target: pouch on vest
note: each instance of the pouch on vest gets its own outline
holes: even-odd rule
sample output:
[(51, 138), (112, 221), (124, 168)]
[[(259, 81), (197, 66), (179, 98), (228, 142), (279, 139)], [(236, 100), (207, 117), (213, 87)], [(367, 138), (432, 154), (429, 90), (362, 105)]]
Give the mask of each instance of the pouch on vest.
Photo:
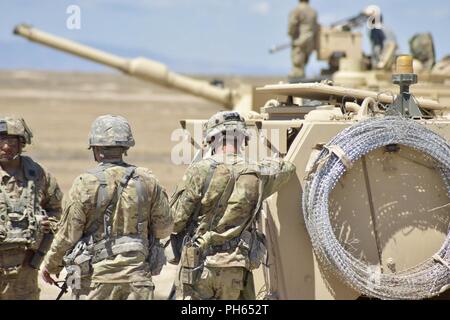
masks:
[(36, 213), (37, 209), (33, 207), (31, 203), (35, 198), (31, 199), (34, 195), (34, 184), (31, 180), (28, 185), (28, 189), (24, 189), (21, 199), (15, 204), (8, 203), (10, 201), (4, 191), (2, 192), (4, 197), (5, 203), (1, 208), (0, 213), (0, 242), (2, 245), (19, 246), (24, 245), (31, 249), (36, 249), (37, 247), (40, 234), (39, 226), (36, 217)]
[(93, 270), (91, 261), (93, 257), (92, 250), (92, 245), (88, 244), (85, 240), (80, 240), (71, 251), (68, 252), (63, 258), (64, 264), (66, 268), (68, 273), (77, 273), (81, 277), (85, 277), (91, 275)]
[(203, 266), (202, 261), (202, 257), (200, 248), (190, 245), (188, 245), (183, 247), (181, 258), (181, 266), (180, 279), (183, 284), (188, 284), (192, 285), (198, 280), (202, 272)]
[(264, 234), (256, 230), (251, 231), (244, 230), (240, 237), (241, 239), (239, 245), (245, 252), (247, 252), (249, 263), (248, 269), (253, 270), (258, 268), (264, 260), (265, 256), (267, 252), (266, 245), (266, 239)]

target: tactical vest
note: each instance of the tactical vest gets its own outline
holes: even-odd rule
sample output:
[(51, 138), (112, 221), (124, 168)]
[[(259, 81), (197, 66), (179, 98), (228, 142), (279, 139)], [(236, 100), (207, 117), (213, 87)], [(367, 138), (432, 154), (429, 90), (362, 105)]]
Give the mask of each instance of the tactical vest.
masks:
[[(125, 167), (126, 171), (116, 188), (111, 199), (108, 199), (107, 187), (107, 183), (105, 175), (105, 170), (118, 164), (103, 164), (87, 172), (93, 175), (98, 179), (99, 183), (97, 194), (96, 208), (94, 221), (87, 229), (83, 237), (75, 246), (64, 258), (65, 265), (69, 273), (71, 272), (71, 266), (75, 265), (81, 268), (81, 276), (88, 276), (92, 271), (92, 265), (111, 257), (121, 254), (131, 252), (141, 252), (148, 260), (153, 244), (153, 239), (150, 234), (148, 240), (145, 236), (144, 228), (146, 227), (143, 205), (147, 200), (148, 194), (145, 190), (144, 184), (141, 178), (135, 174), (136, 167), (132, 166)], [(134, 180), (137, 197), (137, 209), (138, 213), (137, 224), (137, 233), (131, 235), (111, 236), (112, 223), (117, 204), (124, 189), (129, 188), (128, 182), (132, 179)], [(105, 210), (101, 209), (103, 203), (109, 203)], [(98, 229), (103, 223), (103, 233)], [(150, 267), (152, 267), (151, 260)]]
[(36, 180), (38, 176), (38, 170), (40, 169), (36, 163), (27, 157), (22, 157), (24, 168), (24, 173), (27, 179), (27, 186), (23, 190), (19, 199), (11, 199), (4, 186), (0, 184), (0, 249), (6, 249), (24, 246), (30, 249), (37, 249), (38, 239), (40, 235), (37, 219), (37, 215), (46, 215), (45, 211), (40, 207), (36, 186)]
[[(105, 174), (105, 170), (115, 165), (104, 164), (88, 172), (96, 177), (99, 182), (99, 186), (97, 194), (96, 212), (95, 213), (96, 217), (92, 225), (87, 229), (87, 236), (93, 235), (93, 255), (92, 262), (95, 263), (118, 254), (136, 251), (142, 252), (146, 257), (148, 254), (148, 239), (144, 238), (145, 219), (143, 209), (143, 205), (148, 195), (145, 191), (143, 183), (141, 178), (135, 174), (136, 166), (127, 166), (124, 175), (117, 186), (112, 198), (108, 202), (107, 185)], [(137, 234), (124, 236), (115, 237), (111, 236), (113, 216), (116, 209), (117, 204), (124, 189), (129, 187), (128, 183), (132, 178), (135, 183), (137, 198)], [(101, 218), (103, 221), (103, 238), (99, 241), (99, 227), (101, 224)], [(106, 202), (109, 203), (105, 211), (101, 212), (101, 205)]]
[[(258, 176), (259, 186), (258, 194), (259, 198), (257, 203), (241, 235), (226, 241), (223, 244), (211, 246), (204, 252), (205, 255), (209, 255), (221, 252), (226, 252), (235, 249), (238, 245), (242, 243), (243, 238), (247, 237), (249, 233), (256, 233), (256, 218), (261, 208), (262, 198), (262, 181), (257, 170), (250, 170), (246, 167), (236, 170), (233, 165), (229, 165), (220, 163), (215, 163), (214, 159), (210, 159), (214, 164), (212, 166), (216, 171), (219, 166), (226, 166), (230, 174), (230, 177), (225, 188), (217, 202), (215, 204), (209, 215), (202, 224), (197, 227), (196, 234), (207, 224), (208, 226), (205, 231), (210, 231), (223, 216), (227, 208), (227, 204), (234, 190), (236, 183), (241, 175), (254, 173)], [(205, 195), (210, 186), (209, 181), (206, 187)]]
[[(242, 253), (248, 257), (246, 267), (250, 270), (258, 268), (266, 254), (265, 236), (256, 229), (256, 219), (261, 209), (263, 190), (263, 182), (258, 170), (252, 170), (248, 167), (237, 168), (233, 165), (219, 163), (213, 159), (206, 159), (211, 162), (211, 169), (203, 187), (202, 195), (205, 196), (211, 186), (211, 178), (222, 166), (226, 167), (230, 175), (225, 187), (212, 208), (208, 212), (204, 212), (204, 217), (201, 222), (196, 226), (193, 238), (184, 241), (185, 245), (181, 254), (181, 271), (179, 275), (179, 280), (185, 284), (192, 284), (197, 281), (205, 262), (206, 256), (212, 256), (218, 253), (232, 252), (239, 246)], [(256, 205), (239, 235), (231, 239), (227, 239), (223, 243), (215, 245), (207, 244), (203, 252), (195, 245), (195, 239), (207, 232), (212, 230), (222, 218), (227, 208), (228, 202), (234, 190), (239, 177), (246, 174), (255, 174), (258, 178), (258, 197)]]

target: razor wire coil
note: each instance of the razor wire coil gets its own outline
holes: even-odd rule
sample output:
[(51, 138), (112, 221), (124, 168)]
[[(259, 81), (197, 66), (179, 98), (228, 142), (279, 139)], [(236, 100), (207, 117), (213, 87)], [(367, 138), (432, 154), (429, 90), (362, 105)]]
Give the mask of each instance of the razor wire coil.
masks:
[[(443, 244), (436, 254), (416, 266), (403, 271), (390, 274), (381, 273), (376, 266), (370, 265), (356, 258), (341, 245), (333, 231), (329, 214), (329, 197), (331, 192), (346, 171), (345, 165), (337, 155), (324, 148), (319, 154), (314, 163), (321, 163), (314, 175), (307, 181), (302, 199), (305, 222), (315, 252), (325, 269), (332, 272), (357, 291), (366, 296), (383, 299), (419, 299), (428, 298), (439, 294), (440, 290), (450, 285), (450, 229)], [(358, 123), (345, 129), (330, 141), (326, 146), (339, 146), (352, 163), (375, 149), (393, 144), (405, 145), (428, 155), (434, 160), (436, 169), (440, 171), (450, 199), (450, 143), (441, 136), (412, 120), (396, 116), (379, 118), (372, 118)]]

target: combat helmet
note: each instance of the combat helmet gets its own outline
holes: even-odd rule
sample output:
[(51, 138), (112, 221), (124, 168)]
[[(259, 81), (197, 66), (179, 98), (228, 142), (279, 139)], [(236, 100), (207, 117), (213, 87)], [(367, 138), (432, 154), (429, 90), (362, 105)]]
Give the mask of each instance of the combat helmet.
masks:
[(242, 135), (247, 139), (249, 136), (246, 126), (244, 118), (237, 112), (231, 111), (223, 111), (215, 114), (205, 123), (203, 129), (205, 136), (204, 143), (207, 144), (211, 143), (213, 137), (220, 135), (233, 135), (237, 136)]
[(28, 126), (23, 118), (12, 116), (6, 116), (4, 117), (0, 117), (0, 134), (5, 135), (19, 136), (23, 144), (31, 144), (31, 140), (33, 136), (32, 132)]
[(116, 115), (103, 115), (96, 118), (92, 124), (88, 140), (89, 148), (96, 146), (109, 147), (123, 147), (127, 149), (134, 146), (135, 142), (132, 133), (131, 128), (128, 122), (124, 117)]
[(367, 16), (381, 16), (381, 10), (379, 6), (375, 5), (369, 5), (363, 10), (363, 14)]

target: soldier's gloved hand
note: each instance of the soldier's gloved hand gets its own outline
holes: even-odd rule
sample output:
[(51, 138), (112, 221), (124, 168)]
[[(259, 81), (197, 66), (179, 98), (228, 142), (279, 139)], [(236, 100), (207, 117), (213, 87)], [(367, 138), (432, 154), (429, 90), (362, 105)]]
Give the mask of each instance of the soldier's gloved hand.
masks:
[(43, 215), (39, 215), (41, 216), (36, 216), (38, 225), (39, 225), (40, 230), (44, 233), (49, 233), (51, 229), (50, 222), (48, 219), (48, 217)]
[(194, 242), (195, 246), (196, 246), (202, 250), (206, 249), (208, 245), (209, 239), (208, 235), (206, 234), (203, 235), (198, 237), (194, 239)]

